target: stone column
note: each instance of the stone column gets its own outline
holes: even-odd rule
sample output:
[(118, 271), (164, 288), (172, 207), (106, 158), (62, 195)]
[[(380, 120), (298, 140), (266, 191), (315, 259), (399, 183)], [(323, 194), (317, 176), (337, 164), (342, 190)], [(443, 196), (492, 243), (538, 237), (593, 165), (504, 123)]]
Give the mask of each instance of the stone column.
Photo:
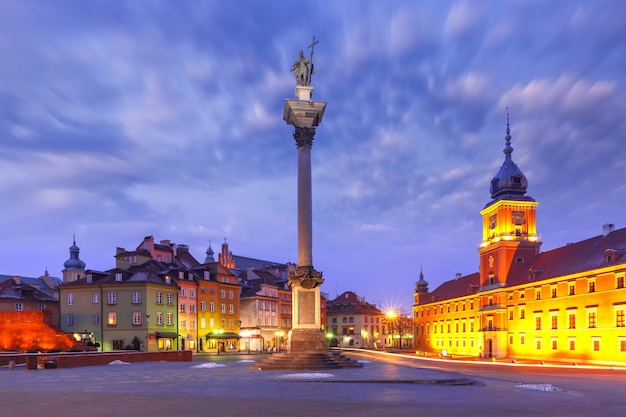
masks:
[(321, 350), (325, 350), (325, 337), (321, 322), (320, 305), (320, 286), (323, 282), (322, 274), (314, 269), (312, 253), (312, 192), (311, 169), (311, 151), (315, 133), (315, 128), (321, 121), (327, 103), (310, 101), (313, 88), (308, 86), (297, 86), (296, 91), (297, 100), (285, 100), (284, 120), (295, 128), (294, 136), (298, 152), (298, 264), (296, 270), (289, 276), (289, 284), (292, 289), (292, 329), (289, 339), (289, 352), (303, 352)]

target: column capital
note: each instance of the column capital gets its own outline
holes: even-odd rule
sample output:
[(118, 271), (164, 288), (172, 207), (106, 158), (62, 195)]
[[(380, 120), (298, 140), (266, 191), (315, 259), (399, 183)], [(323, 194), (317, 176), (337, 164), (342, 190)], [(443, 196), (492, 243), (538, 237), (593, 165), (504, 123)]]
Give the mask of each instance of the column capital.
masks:
[(315, 128), (303, 127), (298, 127), (296, 126), (293, 134), (294, 140), (295, 138), (297, 148), (306, 147), (310, 149), (312, 148), (315, 132)]
[(294, 285), (296, 285), (306, 289), (310, 289), (315, 288), (321, 285), (324, 281), (322, 276), (322, 272), (316, 270), (312, 267), (300, 267), (300, 266), (296, 268), (296, 271), (291, 272), (289, 275), (288, 285), (293, 288)]

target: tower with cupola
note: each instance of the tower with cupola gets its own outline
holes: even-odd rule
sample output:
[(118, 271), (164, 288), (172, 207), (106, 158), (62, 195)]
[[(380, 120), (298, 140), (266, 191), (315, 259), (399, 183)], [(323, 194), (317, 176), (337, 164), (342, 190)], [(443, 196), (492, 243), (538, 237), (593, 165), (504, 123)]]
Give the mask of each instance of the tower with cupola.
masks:
[(536, 230), (536, 208), (539, 203), (526, 194), (528, 183), (527, 178), (513, 161), (511, 156), (512, 152), (509, 118), (508, 111), (504, 153), (505, 159), (496, 176), (491, 180), (490, 189), (492, 199), (480, 213), (483, 218), (483, 238), (478, 251), (480, 255), (480, 290), (487, 290), (505, 286), (509, 277), (513, 277), (529, 266), (531, 261), (539, 254), (541, 242)]
[(86, 264), (79, 257), (80, 248), (76, 244), (76, 240), (74, 235), (72, 246), (69, 249), (70, 254), (70, 258), (64, 262), (63, 277), (63, 283), (69, 283), (80, 279), (84, 276)]

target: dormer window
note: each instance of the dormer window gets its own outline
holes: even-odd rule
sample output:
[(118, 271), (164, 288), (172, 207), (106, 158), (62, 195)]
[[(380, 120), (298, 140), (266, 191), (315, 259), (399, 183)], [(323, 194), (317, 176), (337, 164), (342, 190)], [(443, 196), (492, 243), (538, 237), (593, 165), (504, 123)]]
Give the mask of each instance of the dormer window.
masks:
[(122, 281), (122, 274), (123, 273), (119, 272), (115, 274), (115, 281), (120, 282)]
[(92, 283), (92, 274), (87, 274), (86, 278), (86, 282), (88, 283)]

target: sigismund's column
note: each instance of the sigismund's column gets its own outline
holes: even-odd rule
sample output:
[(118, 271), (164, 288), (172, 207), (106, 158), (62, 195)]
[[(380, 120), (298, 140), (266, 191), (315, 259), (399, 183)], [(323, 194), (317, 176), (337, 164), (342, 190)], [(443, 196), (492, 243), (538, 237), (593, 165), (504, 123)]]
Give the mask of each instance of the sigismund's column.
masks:
[(316, 102), (311, 100), (313, 89), (309, 84), (313, 72), (312, 55), (315, 38), (311, 47), (311, 55), (309, 59), (303, 57), (302, 51), (292, 70), (295, 74), (297, 83), (295, 100), (285, 100), (284, 113), (284, 121), (295, 128), (293, 136), (297, 145), (298, 157), (298, 263), (296, 270), (290, 274), (288, 282), (292, 290), (292, 329), (289, 336), (289, 352), (294, 353), (321, 350), (325, 349), (325, 336), (321, 322), (320, 285), (324, 282), (321, 272), (314, 270), (312, 255), (312, 192), (311, 169), (311, 150), (315, 133), (315, 128), (321, 122), (326, 106), (326, 102)]

